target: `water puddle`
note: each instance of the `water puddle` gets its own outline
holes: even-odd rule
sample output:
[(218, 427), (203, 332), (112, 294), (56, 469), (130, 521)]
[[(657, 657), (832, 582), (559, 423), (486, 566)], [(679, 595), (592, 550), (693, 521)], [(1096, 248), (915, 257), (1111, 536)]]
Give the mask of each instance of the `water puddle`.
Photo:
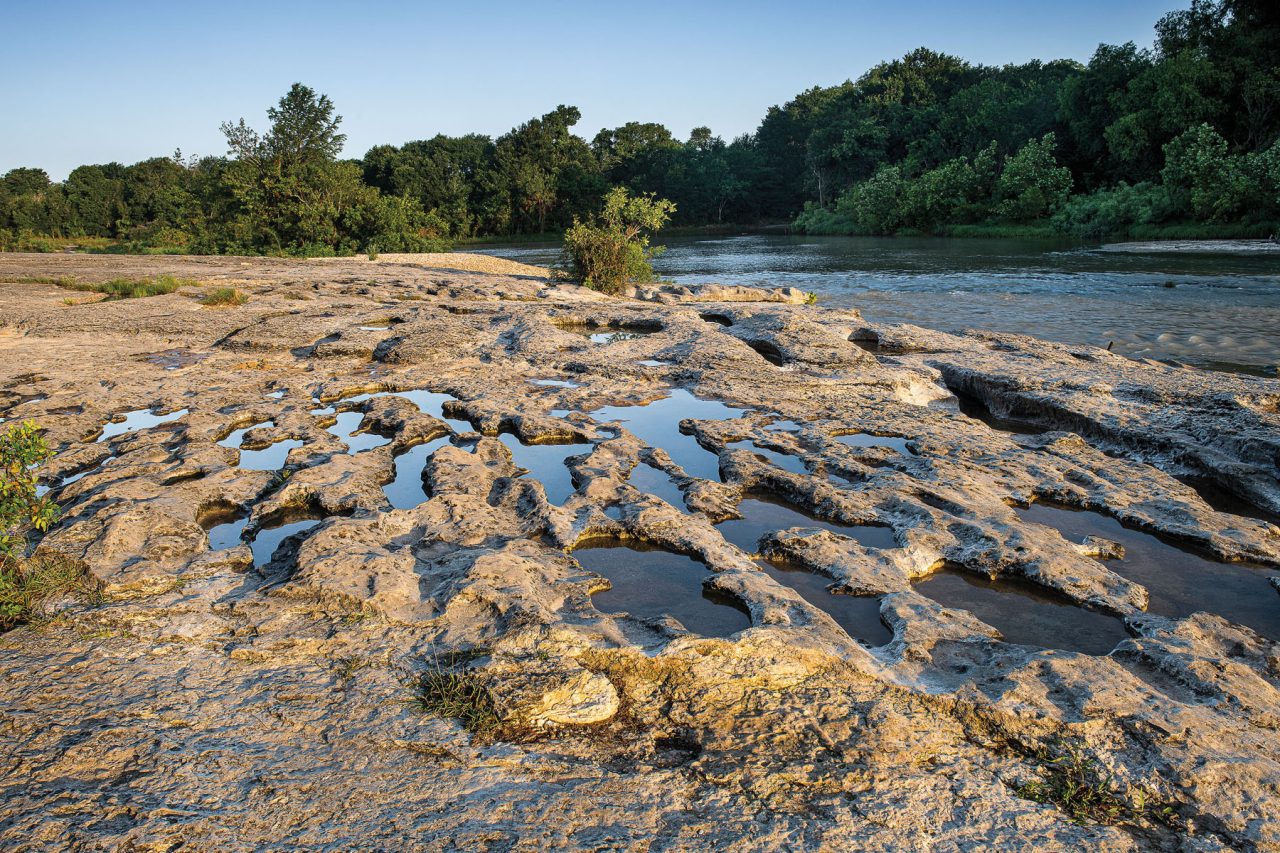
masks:
[(321, 523), (320, 519), (309, 518), (295, 521), (268, 528), (259, 529), (251, 543), (251, 548), (253, 555), (253, 564), (255, 568), (260, 568), (270, 562), (275, 553), (286, 539), (310, 529)]
[(740, 418), (747, 410), (732, 407), (718, 401), (701, 399), (684, 389), (674, 389), (668, 397), (644, 405), (626, 406), (606, 406), (589, 413), (594, 420), (603, 423), (617, 421), (650, 447), (663, 449), (689, 475), (715, 481), (719, 481), (719, 464), (718, 455), (701, 446), (694, 437), (681, 432), (678, 425), (682, 419), (711, 420), (730, 420)]
[(59, 488), (70, 485), (93, 473), (101, 471), (106, 465), (117, 457), (113, 455), (108, 457), (98, 464), (90, 467), (78, 473), (62, 478), (59, 484)]
[(100, 443), (120, 435), (150, 428), (178, 420), (188, 414), (189, 410), (184, 408), (167, 414), (154, 414), (151, 409), (135, 410), (124, 414), (121, 420), (112, 420), (106, 423), (95, 443)]
[(847, 446), (859, 448), (886, 447), (893, 449), (906, 456), (914, 456), (914, 452), (909, 448), (908, 443), (911, 439), (901, 437), (877, 435), (866, 433), (855, 433), (833, 436), (836, 441)]
[(682, 511), (686, 509), (683, 492), (669, 474), (646, 463), (641, 462), (634, 467), (628, 476), (628, 482), (639, 491), (655, 496)]
[(1280, 526), (1280, 515), (1257, 506), (1205, 478), (1186, 476), (1176, 478), (1194, 489), (1205, 503), (1216, 511), (1224, 513), (1267, 522)]
[(726, 449), (739, 449), (751, 451), (759, 458), (785, 470), (794, 473), (804, 475), (809, 473), (808, 469), (804, 463), (799, 457), (759, 446), (750, 440), (742, 440), (726, 444)]
[(278, 400), (283, 398), (286, 394), (286, 390), (281, 389), (266, 393), (264, 396), (265, 398)]
[(581, 387), (581, 384), (569, 380), (553, 379), (548, 378), (546, 379), (532, 379), (528, 380), (530, 384), (542, 387), (552, 387), (569, 389)]
[(428, 460), (435, 451), (450, 442), (450, 436), (443, 436), (415, 446), (395, 457), (395, 475), (392, 481), (383, 486), (384, 494), (395, 509), (410, 509), (419, 505), (428, 499), (423, 476), (425, 466)]
[(1207, 611), (1251, 628), (1270, 639), (1280, 641), (1280, 596), (1268, 582), (1268, 575), (1280, 573), (1278, 569), (1247, 564), (1218, 562), (1167, 543), (1156, 536), (1127, 528), (1113, 518), (1101, 514), (1033, 503), (1029, 508), (1016, 510), (1021, 519), (1054, 528), (1068, 540), (1078, 542), (1090, 534), (1118, 542), (1126, 548), (1124, 558), (1104, 561), (1107, 567), (1118, 574), (1143, 585), (1149, 592), (1149, 610), (1160, 615), (1182, 617), (1197, 611)]
[(750, 494), (739, 503), (737, 509), (742, 518), (722, 521), (715, 525), (725, 539), (749, 554), (756, 554), (761, 539), (771, 533), (796, 527), (821, 529), (853, 539), (866, 547), (889, 549), (898, 547), (892, 530), (887, 527), (866, 525), (850, 526), (818, 519), (801, 508), (770, 495)]
[(255, 449), (241, 449), (238, 467), (244, 470), (267, 471), (278, 471), (285, 467), (288, 455), (292, 450), (303, 446), (305, 442), (295, 439), (283, 439), (263, 448)]
[(613, 613), (625, 612), (639, 618), (652, 618), (666, 614), (674, 617), (689, 631), (705, 636), (727, 636), (750, 627), (750, 617), (734, 598), (704, 588), (702, 581), (709, 575), (706, 566), (687, 556), (637, 542), (608, 538), (600, 538), (587, 541), (573, 550), (573, 555), (584, 568), (608, 579), (613, 588), (592, 595), (592, 603), (600, 612)]
[(634, 340), (663, 331), (660, 326), (631, 326), (627, 325), (606, 327), (566, 325), (559, 327), (563, 330), (587, 337), (592, 343), (606, 345), (621, 341)]
[(238, 546), (243, 542), (243, 532), (248, 522), (247, 513), (239, 510), (225, 510), (218, 512), (212, 513), (200, 520), (201, 525), (206, 527), (210, 550), (221, 550)]
[(388, 437), (369, 432), (358, 433), (357, 431), (364, 419), (364, 413), (357, 411), (346, 411), (337, 413), (335, 423), (326, 430), (347, 445), (347, 454), (352, 455), (391, 443), (392, 439)]
[(649, 367), (657, 367), (670, 365), (671, 362), (657, 359), (645, 359), (637, 362), (640, 366)]
[(242, 447), (245, 435), (254, 429), (274, 427), (274, 421), (269, 420), (234, 430), (217, 445), (239, 450), (239, 457), (237, 466), (243, 470), (268, 471), (278, 471), (284, 467), (288, 454), (293, 449), (303, 446), (304, 442), (294, 439), (283, 439), (258, 449), (246, 449)]
[(386, 331), (390, 329), (391, 325), (362, 325), (357, 328), (364, 331)]
[(588, 443), (546, 444), (524, 444), (514, 435), (503, 433), (498, 437), (512, 453), (514, 464), (526, 470), (530, 476), (542, 484), (549, 502), (559, 506), (576, 490), (569, 470), (565, 462), (566, 458), (590, 452), (592, 445)]
[[(446, 417), (444, 413), (444, 404), (458, 400), (452, 394), (422, 390), (408, 390), (406, 391), (391, 391), (362, 394), (342, 399), (338, 402), (361, 403), (371, 399), (383, 397), (397, 397), (410, 401), (423, 413), (445, 422), (456, 433), (465, 433), (473, 430), (471, 422), (461, 419)], [(332, 413), (333, 408), (331, 405), (327, 413)], [(319, 414), (319, 410), (312, 413)]]
[(832, 580), (824, 576), (784, 562), (775, 560), (761, 560), (756, 563), (763, 571), (780, 584), (794, 590), (808, 602), (826, 613), (851, 637), (873, 647), (885, 645), (893, 639), (893, 634), (880, 618), (880, 597), (834, 594), (827, 590)]
[(1036, 584), (1017, 578), (995, 580), (947, 566), (913, 585), (916, 591), (933, 599), (945, 607), (969, 611), (982, 621), (998, 629), (1008, 643), (1080, 652), (1091, 655), (1107, 655), (1128, 635), (1120, 619), (1095, 610), (1087, 609)]

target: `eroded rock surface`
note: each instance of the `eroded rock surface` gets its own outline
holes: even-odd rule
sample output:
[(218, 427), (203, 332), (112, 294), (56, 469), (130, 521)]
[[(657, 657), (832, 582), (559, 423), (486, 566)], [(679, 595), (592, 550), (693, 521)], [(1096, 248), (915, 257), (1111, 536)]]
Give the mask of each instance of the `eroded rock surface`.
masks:
[[(57, 603), (49, 620), (0, 636), (0, 725), (4, 733), (0, 834), (6, 849), (254, 849), (287, 847), (429, 849), (1280, 849), (1280, 526), (1280, 382), (1171, 367), (1024, 337), (869, 324), (855, 312), (821, 309), (791, 290), (652, 286), (614, 299), (529, 274), (465, 273), (434, 259), (308, 261), (0, 255), (0, 417), (36, 420), (57, 452), (41, 473), (64, 516), (40, 547), (79, 562), (104, 586), (103, 604)], [(1148, 611), (1153, 583), (1128, 576), (1126, 547), (1101, 533), (1075, 541), (1018, 513), (1033, 502), (1096, 512), (1246, 570), (1230, 575), (1245, 595), (1266, 595), (1277, 616), (1239, 625), (1229, 613)], [(573, 558), (577, 544), (620, 542), (640, 573), (661, 557), (692, 606), (681, 623), (658, 581), (619, 608), (592, 606), (611, 582)], [(164, 272), (200, 281), (172, 295), (104, 303), (29, 279), (72, 275), (87, 281)], [(1043, 794), (1067, 765), (1107, 788), (1111, 822), (1075, 821)], [(893, 640), (873, 648), (852, 638), (827, 598), (853, 595), (875, 602)], [(1115, 621), (1122, 639), (1108, 654), (1075, 652), (1080, 613)], [(426, 682), (464, 686), (472, 725), (416, 703)], [(696, 619), (719, 606), (751, 625), (726, 637), (704, 636)], [(961, 607), (928, 594), (940, 569), (973, 581)], [(250, 299), (240, 308), (203, 308), (194, 297), (211, 286), (238, 286)], [(817, 574), (828, 590), (804, 594), (758, 561)], [(1018, 645), (976, 614), (995, 596), (994, 616), (1043, 640)], [(1057, 633), (1014, 624), (1043, 611), (1066, 626)], [(734, 521), (760, 539), (732, 544), (719, 526)]]

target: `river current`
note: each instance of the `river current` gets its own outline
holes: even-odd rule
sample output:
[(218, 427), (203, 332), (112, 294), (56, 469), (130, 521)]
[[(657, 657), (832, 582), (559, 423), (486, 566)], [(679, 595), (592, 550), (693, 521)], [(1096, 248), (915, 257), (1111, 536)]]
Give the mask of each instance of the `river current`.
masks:
[[(1260, 245), (1252, 251), (1206, 251), (1194, 244), (1112, 247), (1071, 245), (1056, 240), (826, 237), (752, 234), (726, 237), (661, 237), (667, 249), (653, 264), (660, 278), (680, 283), (714, 282), (772, 287), (792, 286), (816, 293), (821, 304), (855, 308), (872, 322), (903, 322), (942, 330), (979, 329), (1022, 333), (1052, 340), (1106, 347), (1131, 356), (1184, 362), (1204, 367), (1276, 376), (1280, 357), (1280, 253)], [(490, 245), (469, 250), (547, 266), (559, 257), (556, 244)]]

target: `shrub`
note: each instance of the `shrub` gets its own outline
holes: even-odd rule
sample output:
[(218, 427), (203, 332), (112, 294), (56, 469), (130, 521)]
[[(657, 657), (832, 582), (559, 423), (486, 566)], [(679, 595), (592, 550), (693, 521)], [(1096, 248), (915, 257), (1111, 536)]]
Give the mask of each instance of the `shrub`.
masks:
[(57, 508), (48, 498), (37, 497), (35, 467), (53, 455), (33, 422), (27, 421), (21, 424), (10, 424), (0, 437), (0, 564), (15, 560), (23, 554), (29, 529), (44, 531), (57, 518)]
[(586, 221), (575, 218), (571, 227), (565, 233), (561, 264), (572, 277), (588, 287), (608, 293), (618, 293), (628, 282), (653, 280), (653, 271), (649, 261), (661, 251), (661, 247), (650, 247), (649, 235), (665, 225), (675, 210), (675, 203), (652, 194), (629, 195), (625, 188), (617, 187), (606, 194), (600, 214)]
[(1145, 182), (1130, 186), (1123, 182), (1112, 188), (1100, 189), (1090, 194), (1074, 196), (1065, 203), (1051, 221), (1056, 229), (1082, 239), (1097, 240), (1130, 234), (1136, 226), (1160, 222), (1169, 216), (1173, 206), (1164, 187), (1159, 185)]
[(209, 307), (238, 306), (248, 301), (248, 297), (236, 288), (215, 288), (208, 292), (199, 300), (202, 305)]
[(21, 424), (10, 424), (0, 438), (0, 631), (7, 630), (22, 622), (28, 621), (41, 602), (60, 595), (88, 592), (91, 587), (82, 568), (61, 556), (47, 555), (25, 558), (31, 532), (44, 532), (57, 519), (58, 507), (48, 499), (37, 495), (35, 468), (52, 455), (34, 423), (28, 421)]

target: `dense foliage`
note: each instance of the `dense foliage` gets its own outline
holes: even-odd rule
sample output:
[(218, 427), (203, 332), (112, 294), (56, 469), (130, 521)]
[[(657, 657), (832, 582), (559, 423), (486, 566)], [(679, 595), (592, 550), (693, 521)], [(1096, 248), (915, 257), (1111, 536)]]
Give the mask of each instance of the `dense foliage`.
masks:
[(574, 279), (591, 288), (610, 293), (618, 292), (626, 283), (652, 280), (653, 272), (650, 261), (661, 248), (650, 246), (650, 235), (664, 226), (676, 208), (672, 202), (649, 195), (630, 196), (624, 188), (618, 187), (606, 194), (601, 213), (584, 220), (576, 217), (565, 233), (562, 265)]
[(184, 160), (181, 156), (77, 168), (60, 184), (38, 169), (14, 168), (0, 180), (0, 248), (54, 248), (43, 236), (74, 237), (83, 245), (110, 242), (117, 250), (321, 254), (431, 249), (451, 239), (560, 231), (597, 210), (605, 193), (617, 186), (674, 201), (674, 225), (792, 221), (802, 230), (837, 233), (954, 232), (958, 229), (1048, 224), (1085, 238), (1171, 227), (1269, 234), (1280, 220), (1280, 14), (1268, 0), (1193, 0), (1192, 6), (1159, 19), (1152, 48), (1101, 44), (1087, 65), (1061, 59), (991, 68), (921, 48), (837, 86), (811, 89), (768, 111), (755, 132), (727, 142), (702, 126), (682, 142), (661, 124), (637, 122), (599, 131), (589, 142), (573, 132), (581, 117), (577, 108), (562, 105), (495, 138), (475, 134), (372, 147), (360, 161), (340, 161), (339, 119), (330, 100), (298, 84), (269, 113), (271, 128), (261, 136), (242, 121), (225, 125), (229, 156)]

